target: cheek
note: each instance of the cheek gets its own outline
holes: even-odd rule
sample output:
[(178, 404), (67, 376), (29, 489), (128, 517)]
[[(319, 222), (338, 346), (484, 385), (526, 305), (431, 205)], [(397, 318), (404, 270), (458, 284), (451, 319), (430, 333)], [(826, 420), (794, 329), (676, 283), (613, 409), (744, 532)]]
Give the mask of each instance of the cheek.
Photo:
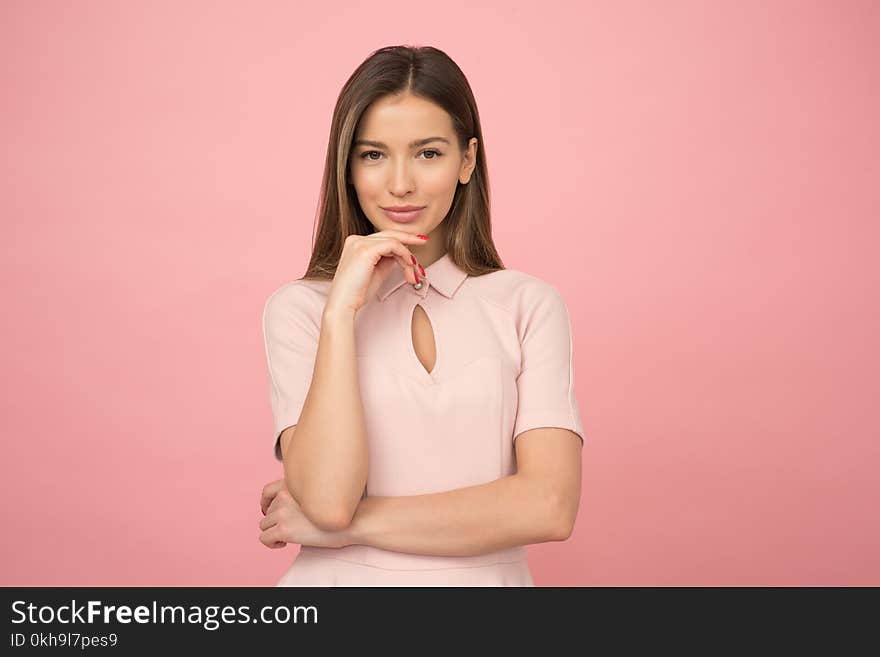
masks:
[(455, 191), (455, 188), (458, 181), (458, 167), (446, 165), (448, 166), (438, 166), (430, 170), (425, 172), (421, 180), (424, 189), (433, 195), (441, 196)]
[(358, 195), (364, 197), (369, 197), (381, 192), (383, 184), (383, 178), (374, 171), (361, 169), (354, 172), (352, 176), (352, 182)]

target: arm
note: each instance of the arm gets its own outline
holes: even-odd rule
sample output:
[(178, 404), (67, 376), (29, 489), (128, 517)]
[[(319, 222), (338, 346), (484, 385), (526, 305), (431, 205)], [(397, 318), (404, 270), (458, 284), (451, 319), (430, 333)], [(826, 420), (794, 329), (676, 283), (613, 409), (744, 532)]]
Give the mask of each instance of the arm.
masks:
[(344, 543), (366, 545), (401, 552), (447, 556), (471, 556), (519, 545), (566, 540), (571, 534), (580, 496), (581, 468), (580, 450), (583, 443), (579, 435), (565, 429), (542, 427), (523, 432), (515, 438), (518, 473), (487, 483), (436, 493), (397, 497), (368, 497), (362, 500), (349, 526), (342, 530)]
[(446, 556), (472, 556), (519, 545), (566, 540), (572, 531), (579, 504), (581, 476), (581, 437), (570, 430), (552, 427), (542, 427), (526, 431), (516, 437), (515, 444), (518, 472), (488, 483), (431, 494), (394, 497), (367, 497), (361, 501), (350, 525), (342, 531), (344, 544), (360, 544), (409, 553)]
[(281, 445), (285, 482), (290, 493), (300, 505), (304, 514), (318, 527), (332, 531), (347, 526), (363, 494), (368, 474), (368, 453), (365, 424), (358, 380), (355, 346), (354, 311), (324, 309), (312, 380), (297, 425), (282, 434)]
[(515, 546), (564, 539), (558, 506), (541, 483), (518, 473), (488, 483), (436, 493), (401, 497), (371, 496), (362, 499), (350, 525), (343, 530), (346, 544), (363, 544), (385, 549), (417, 554), (448, 556), (468, 556), (482, 554)]

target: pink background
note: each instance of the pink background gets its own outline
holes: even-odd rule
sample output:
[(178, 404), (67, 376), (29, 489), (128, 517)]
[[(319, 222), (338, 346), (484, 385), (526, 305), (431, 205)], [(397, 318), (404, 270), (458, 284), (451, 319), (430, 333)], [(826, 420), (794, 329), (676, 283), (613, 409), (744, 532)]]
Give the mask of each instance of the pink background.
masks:
[(573, 316), (577, 393), (587, 434), (580, 518), (571, 540), (528, 547), (537, 585), (880, 585), (878, 394), (878, 238), (880, 10), (874, 2), (752, 1), (474, 3), (454, 0), (441, 7), (393, 2), (307, 7), (295, 2), (7, 2), (0, 4), (3, 272), (3, 533), (0, 581), (3, 585), (273, 585), (299, 549), (270, 550), (259, 542), (260, 488), (282, 473), (270, 450), (271, 420), (259, 317), (268, 293), (306, 268), (332, 106), (346, 77), (374, 49), (389, 44), (437, 45), (456, 59), (473, 85), (481, 113), (493, 195), (494, 237), (507, 266), (536, 275), (559, 287)]

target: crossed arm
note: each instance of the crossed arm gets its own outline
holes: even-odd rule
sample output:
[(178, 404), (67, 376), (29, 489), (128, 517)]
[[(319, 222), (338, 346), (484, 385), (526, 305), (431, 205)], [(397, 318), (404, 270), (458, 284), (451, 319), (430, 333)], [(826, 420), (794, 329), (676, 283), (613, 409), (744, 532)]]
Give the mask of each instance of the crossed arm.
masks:
[(341, 530), (345, 544), (363, 544), (385, 549), (416, 554), (452, 556), (471, 556), (525, 544), (566, 540), (571, 533), (579, 504), (581, 477), (581, 440), (574, 432), (559, 428), (536, 428), (518, 435), (515, 444), (518, 469), (516, 473), (488, 483), (436, 493), (411, 496), (369, 496), (362, 499), (349, 525)]

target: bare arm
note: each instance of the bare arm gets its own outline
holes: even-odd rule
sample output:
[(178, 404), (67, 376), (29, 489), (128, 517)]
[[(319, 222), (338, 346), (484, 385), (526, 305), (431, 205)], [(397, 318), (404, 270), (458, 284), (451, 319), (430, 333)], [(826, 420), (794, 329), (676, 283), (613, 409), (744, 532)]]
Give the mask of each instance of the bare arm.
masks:
[(569, 533), (562, 504), (543, 480), (517, 473), (488, 483), (435, 493), (412, 496), (370, 496), (361, 500), (351, 524), (342, 530), (344, 544), (361, 544), (408, 553), (447, 556), (472, 556), (517, 546), (549, 541), (565, 540)]
[(392, 497), (367, 497), (361, 501), (350, 526), (340, 531), (343, 544), (364, 544), (385, 549), (428, 555), (471, 556), (519, 545), (565, 540), (571, 535), (578, 509), (581, 485), (581, 456), (582, 438), (568, 429), (544, 427), (525, 431), (515, 441), (517, 473), (488, 483), (425, 495)]
[(354, 328), (355, 310), (328, 308), (324, 309), (312, 381), (297, 424), (281, 433), (281, 444), (285, 481), (290, 492), (308, 518), (317, 526), (327, 530), (338, 530), (348, 525), (362, 497), (368, 474), (368, 452), (364, 417), (358, 379)]

